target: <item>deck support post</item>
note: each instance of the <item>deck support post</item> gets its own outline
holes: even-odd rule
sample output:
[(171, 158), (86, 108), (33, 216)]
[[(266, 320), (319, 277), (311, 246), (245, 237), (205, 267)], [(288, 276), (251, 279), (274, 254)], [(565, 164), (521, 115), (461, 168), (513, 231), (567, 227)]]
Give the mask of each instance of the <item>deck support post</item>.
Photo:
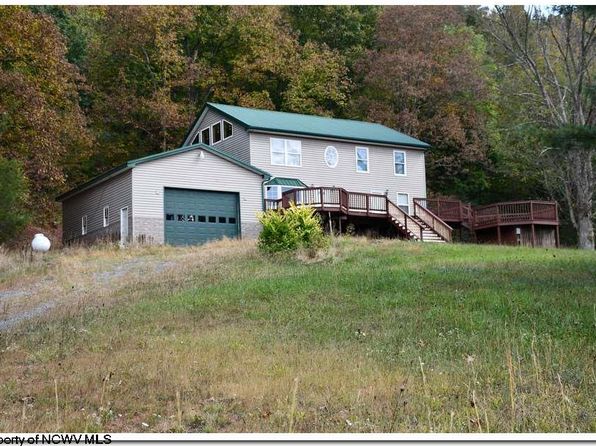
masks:
[(559, 230), (559, 226), (557, 223), (556, 228), (556, 248), (560, 248), (560, 239)]
[(330, 235), (333, 235), (333, 231), (332, 222), (331, 212), (328, 212), (329, 229)]
[(559, 226), (558, 207), (558, 202), (555, 202), (555, 210), (556, 230), (556, 247), (559, 248), (560, 248), (560, 241)]
[(533, 224), (531, 224), (532, 238), (532, 247), (535, 247), (536, 242), (535, 239), (535, 225)]
[(497, 231), (498, 241), (498, 245), (501, 245), (501, 229), (500, 225), (497, 225)]

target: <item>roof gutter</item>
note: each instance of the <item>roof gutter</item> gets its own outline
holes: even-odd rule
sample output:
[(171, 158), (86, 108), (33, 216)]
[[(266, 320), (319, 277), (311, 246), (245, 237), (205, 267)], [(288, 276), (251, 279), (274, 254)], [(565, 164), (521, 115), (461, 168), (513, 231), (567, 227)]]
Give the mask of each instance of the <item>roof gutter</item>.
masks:
[(327, 140), (351, 143), (355, 142), (373, 144), (386, 146), (395, 148), (396, 147), (419, 150), (427, 150), (431, 148), (430, 144), (424, 143), (420, 145), (392, 142), (379, 140), (361, 139), (348, 139), (321, 134), (305, 132), (299, 132), (287, 130), (285, 131), (277, 129), (276, 130), (259, 127), (248, 126), (247, 128), (249, 132), (277, 134), (281, 135), (294, 136), (298, 135), (309, 136), (315, 138)]

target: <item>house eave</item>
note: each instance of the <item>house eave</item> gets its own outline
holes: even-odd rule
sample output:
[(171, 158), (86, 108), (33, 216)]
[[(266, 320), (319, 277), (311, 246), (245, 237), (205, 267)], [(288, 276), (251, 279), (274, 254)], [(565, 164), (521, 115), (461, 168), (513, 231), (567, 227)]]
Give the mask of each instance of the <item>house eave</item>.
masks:
[(185, 146), (175, 149), (150, 155), (144, 157), (129, 161), (108, 171), (65, 193), (56, 197), (56, 201), (62, 202), (80, 193), (104, 182), (112, 178), (141, 164), (188, 152), (195, 150), (204, 150), (229, 162), (254, 173), (261, 176), (262, 178), (267, 179), (271, 177), (269, 173), (263, 170), (235, 158), (226, 153), (205, 144), (200, 143), (193, 145)]
[(392, 148), (400, 148), (425, 151), (430, 149), (431, 145), (412, 145), (381, 140), (359, 139), (354, 138), (350, 139), (335, 137), (327, 135), (314, 133), (289, 131), (272, 130), (260, 127), (248, 127), (248, 132), (264, 134), (273, 134), (283, 136), (304, 136), (316, 139), (320, 139), (348, 143), (355, 143), (368, 144)]

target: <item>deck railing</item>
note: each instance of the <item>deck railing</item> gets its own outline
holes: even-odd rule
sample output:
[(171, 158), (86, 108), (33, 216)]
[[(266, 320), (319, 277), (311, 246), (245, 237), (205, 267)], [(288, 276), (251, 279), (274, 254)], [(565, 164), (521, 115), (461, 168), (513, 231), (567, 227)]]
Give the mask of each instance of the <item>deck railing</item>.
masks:
[(450, 243), (452, 236), (452, 228), (433, 212), (429, 209), (423, 206), (419, 199), (413, 199), (414, 207), (414, 215), (421, 219), (423, 221), (430, 227), (442, 238), (446, 241)]
[(415, 198), (414, 203), (434, 214), (443, 221), (463, 223), (474, 229), (480, 229), (500, 225), (509, 225), (529, 223), (558, 224), (557, 202), (537, 201), (533, 200), (527, 201), (517, 201), (497, 203), (473, 208), (469, 205), (457, 200)]
[(265, 204), (265, 210), (275, 210), (279, 209), (281, 203), (281, 199), (266, 199), (264, 200)]
[(418, 241), (423, 241), (423, 234), (424, 230), (422, 226), (417, 222), (397, 205), (387, 198), (386, 200), (387, 204), (387, 214), (400, 224), (404, 229), (408, 233), (412, 234)]
[(265, 209), (273, 209), (288, 208), (292, 202), (300, 206), (314, 207), (321, 211), (341, 212), (348, 215), (391, 218), (400, 224), (405, 231), (419, 240), (423, 240), (423, 227), (384, 195), (355, 192), (349, 192), (342, 188), (326, 187), (314, 187), (308, 188), (294, 189), (283, 193), (281, 199), (277, 200), (265, 199)]
[(469, 206), (458, 200), (423, 198), (414, 198), (414, 202), (427, 209), (433, 213), (444, 221), (465, 221), (469, 216)]
[(509, 225), (529, 223), (558, 224), (558, 219), (557, 204), (554, 202), (536, 201), (518, 201), (514, 202), (506, 202), (493, 204), (474, 208), (474, 229), (493, 226), (502, 225)]

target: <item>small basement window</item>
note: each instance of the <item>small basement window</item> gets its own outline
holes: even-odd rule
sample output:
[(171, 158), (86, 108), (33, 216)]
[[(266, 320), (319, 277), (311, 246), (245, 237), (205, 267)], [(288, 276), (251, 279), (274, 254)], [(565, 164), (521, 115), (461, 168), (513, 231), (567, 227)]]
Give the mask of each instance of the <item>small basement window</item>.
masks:
[(202, 215), (199, 215), (198, 218), (198, 222), (206, 222), (206, 216)]
[(195, 215), (191, 214), (188, 214), (187, 216), (187, 220), (185, 221), (190, 222), (195, 222)]
[(175, 219), (175, 218), (174, 214), (166, 214), (166, 220), (169, 221), (174, 221)]
[(218, 122), (212, 126), (212, 130), (213, 144), (215, 144), (222, 140), (222, 135), (221, 122)]
[(201, 142), (207, 145), (210, 145), (210, 128), (206, 128), (201, 131)]
[(224, 140), (229, 138), (233, 136), (233, 127), (231, 123), (227, 121), (224, 120), (223, 123), (223, 138)]
[(177, 217), (177, 221), (182, 222), (186, 221), (185, 220), (185, 215), (183, 214), (178, 214)]
[(87, 233), (87, 215), (83, 215), (81, 221), (81, 233), (82, 235), (86, 235)]
[(234, 217), (229, 217), (228, 219), (228, 223), (231, 224), (236, 224), (236, 218)]
[(208, 222), (211, 223), (216, 223), (216, 217), (214, 216), (209, 216), (208, 218)]
[(219, 217), (218, 220), (219, 223), (226, 223), (226, 217)]
[(109, 224), (109, 206), (105, 206), (103, 209), (103, 227), (107, 227)]

